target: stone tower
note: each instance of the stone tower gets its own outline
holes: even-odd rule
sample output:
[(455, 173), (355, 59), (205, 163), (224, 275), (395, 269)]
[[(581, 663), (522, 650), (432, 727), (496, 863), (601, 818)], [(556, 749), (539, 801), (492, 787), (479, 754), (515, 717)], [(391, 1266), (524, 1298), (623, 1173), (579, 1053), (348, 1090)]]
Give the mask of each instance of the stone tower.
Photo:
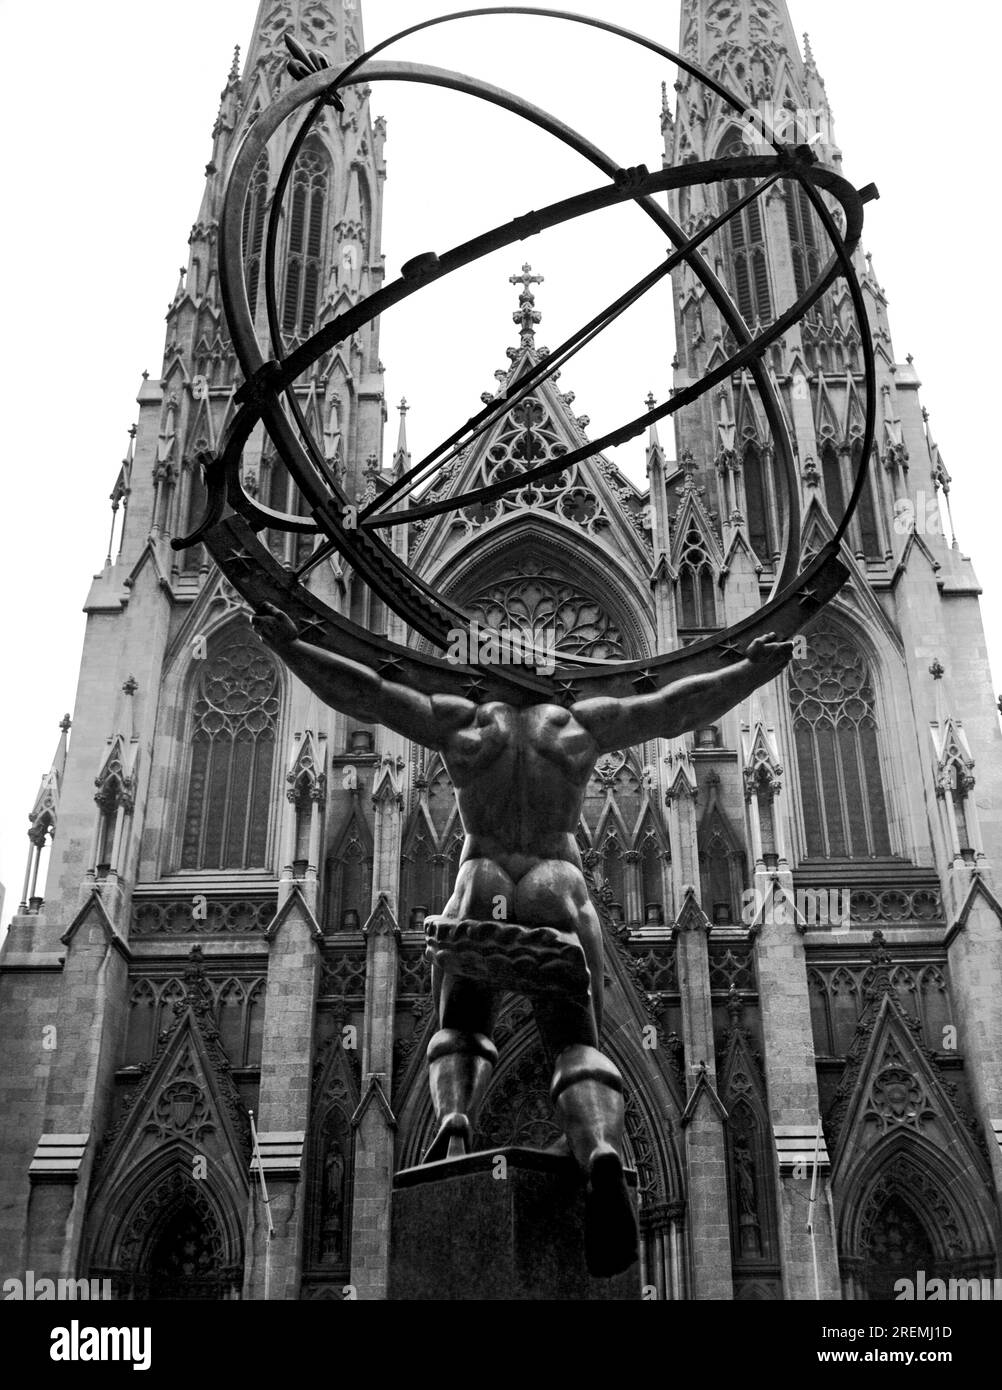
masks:
[[(113, 493), (113, 547), (92, 589), (77, 703), (31, 812), (26, 890), (0, 954), (2, 1272), (109, 1276), (124, 1297), (377, 1298), (385, 1296), (391, 1174), (417, 1160), (432, 1130), (423, 1056), (433, 1022), (421, 922), (448, 898), (461, 841), (454, 795), (440, 760), (395, 735), (323, 708), (254, 638), (245, 607), (198, 546), (172, 551), (201, 514), (201, 456), (218, 444), (239, 383), (221, 312), (215, 247), (224, 170), (242, 131), (284, 82), (286, 31), (339, 66), (362, 49), (361, 14), (354, 0), (262, 0), (248, 57), (226, 79), (187, 267), (170, 308), (162, 374), (141, 385), (137, 426)], [(607, 939), (607, 1048), (628, 1081), (628, 1153), (640, 1176), (643, 1282), (663, 1299), (887, 1297), (897, 1277), (995, 1273), (1002, 1171), (1002, 909), (995, 896), (1002, 752), (973, 571), (942, 523), (950, 481), (920, 405), (914, 365), (895, 361), (881, 284), (862, 254), (858, 266), (878, 351), (878, 433), (866, 491), (842, 550), (851, 580), (812, 626), (789, 673), (707, 729), (601, 759), (588, 790), (578, 836)], [(761, 403), (741, 374), (678, 420), (674, 462), (653, 429), (641, 488), (601, 454), (474, 513), (415, 522), (397, 537), (416, 569), (485, 623), (551, 632), (571, 653), (639, 659), (740, 620), (768, 595), (783, 533)], [(279, 232), (276, 312), (287, 345), (381, 283), (382, 126), (355, 88), (300, 153)], [(826, 541), (845, 507), (863, 430), (859, 346), (848, 298), (837, 288), (768, 358), (797, 449), (807, 556)], [(837, 164), (828, 98), (808, 46), (802, 58), (782, 0), (684, 0), (681, 49)], [(300, 387), (299, 402), (351, 493), (370, 496), (409, 463), (405, 406), (393, 455), (382, 447), (386, 413), (376, 325), (322, 361)], [(827, 258), (812, 209), (778, 185), (713, 240), (710, 258), (750, 325), (773, 319)], [(501, 418), (436, 484), (453, 493), (586, 443), (588, 420), (555, 378)], [(556, 1135), (537, 1035), (524, 1002), (510, 997), (498, 1022), (502, 1059), (479, 1119), (480, 1145), (547, 1144)], [(754, 133), (683, 77), (661, 107), (668, 163), (751, 149)], [(699, 377), (733, 346), (712, 304), (687, 270), (675, 279), (676, 388)], [(244, 263), (265, 342), (264, 220), (284, 152), (279, 141), (255, 177), (244, 215)], [(538, 340), (542, 278), (528, 265), (512, 277), (515, 332), (490, 397), (547, 350)], [(400, 641), (408, 634), (341, 566), (325, 560), (309, 580), (328, 603)], [(246, 450), (244, 480), (270, 506), (297, 513), (298, 494), (262, 438)], [(681, 197), (674, 214), (690, 235), (745, 190), (735, 185)], [(282, 561), (303, 564), (305, 542), (274, 534)], [(269, 1203), (251, 1149), (252, 1110)]]

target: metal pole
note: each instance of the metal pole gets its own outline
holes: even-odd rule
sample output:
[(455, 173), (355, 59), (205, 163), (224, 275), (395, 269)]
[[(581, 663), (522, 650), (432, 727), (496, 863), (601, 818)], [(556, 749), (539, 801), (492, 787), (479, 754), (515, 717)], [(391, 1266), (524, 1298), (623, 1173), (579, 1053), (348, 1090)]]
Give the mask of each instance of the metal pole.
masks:
[(820, 1146), (822, 1131), (820, 1112), (818, 1117), (813, 1165), (812, 1181), (808, 1212), (807, 1229), (811, 1239), (812, 1259), (816, 1301), (820, 1301), (820, 1291), (816, 1244), (816, 1239), (813, 1216), (817, 1193), (819, 1158)]
[(252, 1136), (253, 1155), (257, 1162), (262, 1197), (268, 1221), (269, 1239), (274, 1236), (274, 1226), (270, 1209), (270, 1200), (266, 1184), (253, 1111), (248, 1111)]

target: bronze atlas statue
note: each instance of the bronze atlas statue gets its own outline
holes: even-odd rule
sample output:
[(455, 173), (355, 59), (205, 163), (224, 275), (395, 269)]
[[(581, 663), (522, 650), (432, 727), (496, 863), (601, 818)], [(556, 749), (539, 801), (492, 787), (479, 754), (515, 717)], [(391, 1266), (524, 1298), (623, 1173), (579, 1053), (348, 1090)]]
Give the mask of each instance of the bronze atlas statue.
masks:
[[(471, 1150), (474, 1118), (498, 1058), (491, 1031), (503, 991), (529, 996), (553, 1069), (551, 1097), (563, 1136), (559, 1146), (578, 1164), (585, 1187), (585, 1249), (590, 1273), (612, 1277), (636, 1260), (636, 1219), (624, 1172), (623, 1078), (602, 1049), (602, 938), (575, 838), (585, 788), (601, 753), (707, 726), (784, 668), (793, 651), (792, 638), (838, 590), (847, 575), (837, 553), (862, 486), (874, 439), (874, 359), (866, 313), (852, 262), (872, 186), (859, 192), (804, 145), (784, 145), (746, 101), (672, 51), (605, 21), (526, 7), (494, 7), (426, 21), (386, 40), (334, 75), (323, 57), (287, 39), (295, 84), (252, 124), (230, 168), (220, 236), (222, 284), (228, 327), (245, 376), (238, 411), (216, 455), (202, 457), (208, 489), (207, 512), (195, 534), (173, 542), (178, 549), (203, 540), (226, 576), (255, 609), (257, 632), (322, 700), (353, 718), (377, 721), (441, 755), (456, 790), (465, 836), (454, 892), (443, 912), (425, 921), (439, 1024), (427, 1052), (437, 1131), (424, 1163), (453, 1159)], [(724, 632), (642, 662), (605, 662), (557, 654), (556, 666), (468, 666), (375, 635), (324, 605), (303, 582), (314, 567), (335, 552), (420, 637), (441, 651), (468, 617), (418, 576), (382, 534), (396, 526), (491, 500), (630, 439), (745, 369), (751, 374), (773, 435), (778, 480), (783, 480), (785, 542), (772, 593), (758, 613)], [(306, 422), (296, 395), (296, 379), (361, 326), (426, 285), (486, 254), (587, 213), (631, 200), (675, 247), (664, 262), (522, 375), (420, 462), (365, 502), (348, 497)], [(351, 86), (389, 80), (425, 83), (478, 97), (547, 132), (583, 156), (603, 177), (596, 188), (524, 215), (442, 253), (423, 252), (405, 263), (401, 277), (344, 310), (287, 354), (274, 292), (277, 234), (283, 199), (299, 151), (321, 112)], [(463, 75), (412, 63), (374, 61), (378, 52), (419, 29), (470, 17), (470, 13), (561, 17), (640, 45), (690, 73), (758, 130), (764, 152), (648, 172), (644, 165), (623, 169), (571, 129), (518, 97)], [(433, 486), (449, 462), (648, 290), (684, 262), (703, 284), (737, 345), (730, 357), (695, 384), (593, 443), (458, 496)], [(864, 439), (852, 498), (831, 542), (801, 570), (799, 478), (774, 379), (763, 365), (764, 350), (807, 312), (840, 276), (853, 299), (862, 346), (867, 401)], [(830, 239), (832, 256), (803, 294), (767, 328), (750, 329), (699, 249), (734, 216), (778, 181), (800, 185)], [(278, 180), (267, 231), (264, 279), (273, 356), (262, 355), (243, 280), (242, 212), (252, 173), (272, 134), (303, 112)], [(305, 501), (302, 516), (275, 512), (244, 490), (240, 466), (243, 447), (262, 421)], [(688, 237), (654, 198), (654, 193), (726, 180), (752, 181), (755, 187)], [(265, 529), (313, 535), (315, 548), (296, 571), (281, 567), (256, 536)]]

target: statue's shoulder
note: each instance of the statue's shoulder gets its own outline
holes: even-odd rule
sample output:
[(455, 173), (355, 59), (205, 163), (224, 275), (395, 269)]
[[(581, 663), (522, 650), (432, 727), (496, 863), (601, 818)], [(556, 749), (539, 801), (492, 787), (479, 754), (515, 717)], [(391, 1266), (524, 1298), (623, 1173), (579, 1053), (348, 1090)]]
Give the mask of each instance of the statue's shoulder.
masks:
[(463, 697), (446, 694), (438, 694), (431, 697), (432, 715), (438, 725), (444, 730), (452, 730), (461, 728), (473, 722), (480, 707), (474, 702)]

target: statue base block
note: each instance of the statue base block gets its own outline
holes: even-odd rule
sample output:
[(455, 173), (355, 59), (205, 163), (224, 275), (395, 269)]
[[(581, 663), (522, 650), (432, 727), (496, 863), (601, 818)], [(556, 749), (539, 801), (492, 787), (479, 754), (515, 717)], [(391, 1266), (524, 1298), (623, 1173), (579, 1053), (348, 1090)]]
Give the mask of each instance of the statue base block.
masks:
[[(404, 1170), (396, 1175), (392, 1194), (389, 1299), (395, 1301), (543, 1301), (547, 1300), (640, 1301), (641, 1295), (639, 1264), (610, 1279), (592, 1278), (586, 1268), (584, 1250), (584, 1187), (571, 1158), (510, 1146)], [(627, 1172), (631, 1192), (636, 1192), (636, 1173)]]

